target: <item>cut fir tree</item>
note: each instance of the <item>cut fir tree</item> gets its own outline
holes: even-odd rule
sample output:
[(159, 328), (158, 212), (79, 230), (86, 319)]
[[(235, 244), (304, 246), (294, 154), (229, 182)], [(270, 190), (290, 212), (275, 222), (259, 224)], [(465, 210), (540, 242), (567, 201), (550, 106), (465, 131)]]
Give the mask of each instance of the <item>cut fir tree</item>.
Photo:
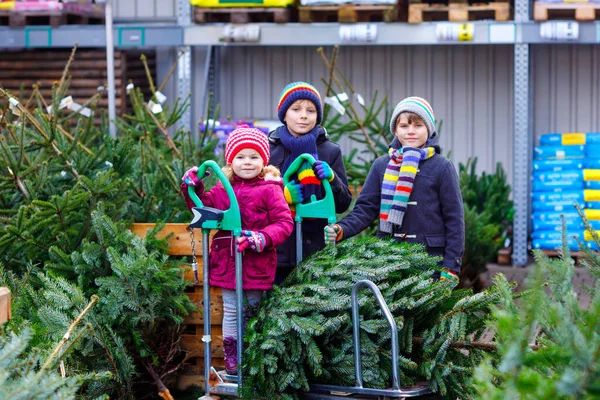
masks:
[[(512, 290), (502, 275), (498, 277), (493, 287), (474, 295), (470, 289), (455, 290), (458, 279), (435, 280), (430, 277), (438, 270), (438, 258), (429, 256), (421, 245), (367, 238), (346, 241), (335, 247), (329, 247), (305, 260), (287, 279), (281, 287), (275, 287), (259, 308), (257, 315), (248, 325), (245, 339), (247, 346), (244, 357), (245, 379), (242, 393), (244, 398), (298, 398), (309, 389), (309, 383), (324, 383), (346, 386), (354, 385), (354, 370), (350, 295), (353, 286), (358, 280), (368, 279), (378, 285), (395, 319), (398, 331), (400, 356), (400, 384), (404, 386), (428, 380), (432, 390), (450, 398), (468, 398), (472, 396), (471, 379), (473, 369), (482, 359), (484, 354), (495, 350), (495, 345), (478, 341), (485, 328), (490, 305), (497, 302), (502, 293)], [(363, 290), (359, 295), (363, 379), (365, 387), (383, 388), (389, 386), (391, 373), (390, 331), (371, 293)]]

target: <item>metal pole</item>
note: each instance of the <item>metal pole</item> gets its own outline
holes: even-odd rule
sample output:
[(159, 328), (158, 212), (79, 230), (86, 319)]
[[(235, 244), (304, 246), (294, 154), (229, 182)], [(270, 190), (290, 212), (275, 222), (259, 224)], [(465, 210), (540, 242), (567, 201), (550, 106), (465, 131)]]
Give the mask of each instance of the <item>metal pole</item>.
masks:
[(116, 118), (116, 96), (115, 83), (114, 60), (113, 22), (112, 4), (112, 0), (107, 0), (105, 7), (105, 18), (106, 40), (107, 73), (108, 99), (109, 132), (112, 138), (116, 138), (117, 134), (115, 122)]
[(354, 285), (352, 291), (352, 313), (353, 335), (354, 350), (355, 372), (355, 385), (359, 388), (363, 388), (362, 373), (360, 333), (359, 307), (358, 302), (358, 292), (361, 287), (366, 287), (370, 289), (374, 295), (384, 316), (388, 323), (391, 333), (392, 370), (392, 390), (400, 390), (398, 370), (398, 361), (399, 355), (397, 327), (393, 317), (378, 287), (372, 281), (366, 280), (361, 280)]
[(209, 389), (210, 385), (209, 385), (211, 362), (211, 329), (210, 306), (210, 294), (209, 271), (209, 238), (210, 230), (206, 230), (202, 229), (203, 249), (203, 293), (204, 301), (203, 308), (204, 314), (203, 318), (204, 326), (203, 328), (204, 334), (203, 340), (204, 344), (204, 360), (205, 392), (207, 396), (210, 394)]
[(233, 238), (235, 245), (235, 257), (236, 279), (236, 300), (237, 304), (236, 317), (237, 329), (238, 333), (237, 338), (237, 359), (238, 365), (237, 370), (238, 382), (238, 394), (243, 385), (242, 376), (243, 341), (244, 334), (243, 315), (244, 298), (243, 293), (243, 282), (242, 259), (242, 253), (237, 251), (237, 240), (240, 236), (234, 236)]
[[(514, 132), (513, 147), (514, 151), (513, 170), (513, 196), (515, 211), (513, 225), (513, 254), (512, 263), (516, 266), (525, 266), (528, 261), (528, 254), (527, 243), (529, 222), (530, 178), (530, 158), (532, 153), (531, 104), (529, 44), (515, 44), (514, 49)], [(529, 0), (515, 0), (515, 21), (520, 22), (527, 22), (529, 18)]]
[(297, 219), (296, 224), (296, 265), (300, 264), (302, 262), (303, 258), (303, 246), (302, 225), (302, 221)]

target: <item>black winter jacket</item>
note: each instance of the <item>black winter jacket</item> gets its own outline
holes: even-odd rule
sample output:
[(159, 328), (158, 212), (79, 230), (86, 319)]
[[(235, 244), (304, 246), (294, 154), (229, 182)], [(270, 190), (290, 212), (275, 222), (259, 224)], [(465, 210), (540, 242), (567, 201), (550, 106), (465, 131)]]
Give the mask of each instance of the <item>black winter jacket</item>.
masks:
[[(409, 200), (407, 211), (404, 217), (402, 226), (393, 232), (393, 236), (399, 241), (422, 243), (430, 255), (443, 256), (442, 266), (456, 272), (460, 272), (464, 248), (465, 234), (463, 204), (456, 171), (452, 163), (439, 154), (439, 146), (435, 136), (429, 145), (435, 147), (437, 155), (420, 162), (419, 168)], [(390, 159), (389, 155), (384, 155), (374, 161), (352, 212), (339, 223), (343, 230), (343, 239), (349, 238), (359, 233), (379, 218), (381, 199), (381, 188), (386, 167)], [(377, 237), (388, 237), (391, 235), (378, 230)], [(399, 149), (400, 143), (395, 139), (390, 146)]]
[[(339, 145), (329, 140), (325, 128), (319, 127), (321, 131), (316, 140), (318, 159), (327, 162), (334, 172), (335, 176), (331, 184), (336, 209), (336, 213), (343, 213), (350, 207), (352, 196), (348, 186), (348, 182)], [(324, 230), (327, 220), (306, 220), (302, 222), (303, 244), (303, 253), (305, 257), (325, 247), (324, 236)], [(270, 164), (282, 169), (285, 159), (291, 156), (291, 152), (285, 148), (280, 139), (280, 128), (269, 133), (270, 151)], [(296, 229), (292, 234), (282, 245), (277, 248), (278, 268), (290, 268), (296, 266)]]

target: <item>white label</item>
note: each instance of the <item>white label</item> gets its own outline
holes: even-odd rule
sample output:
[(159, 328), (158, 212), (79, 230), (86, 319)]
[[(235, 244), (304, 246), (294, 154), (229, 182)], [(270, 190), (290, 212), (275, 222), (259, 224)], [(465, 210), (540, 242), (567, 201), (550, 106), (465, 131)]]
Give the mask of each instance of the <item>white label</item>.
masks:
[(515, 24), (507, 23), (505, 24), (490, 24), (489, 29), (489, 43), (514, 43), (516, 35), (516, 28)]
[(158, 114), (162, 112), (163, 110), (161, 105), (153, 102), (151, 99), (148, 103), (148, 106), (153, 114)]
[(579, 39), (579, 26), (578, 22), (572, 21), (568, 22), (564, 21), (549, 21), (540, 24), (540, 34), (541, 38), (548, 40), (564, 41), (573, 41)]
[(20, 116), (21, 114), (21, 113), (18, 107), (19, 103), (17, 100), (11, 97), (9, 97), (9, 108), (14, 115), (16, 116)]
[(328, 104), (333, 107), (336, 111), (342, 115), (346, 114), (345, 113), (345, 109), (344, 107), (338, 100), (335, 96), (331, 97), (326, 97), (324, 101), (327, 105)]
[(161, 105), (165, 103), (167, 99), (167, 98), (164, 94), (159, 91), (156, 91), (154, 94), (157, 100)]
[(15, 98), (9, 97), (9, 102), (11, 107), (15, 107), (18, 106), (19, 102)]
[(70, 102), (69, 102), (67, 107), (71, 110), (84, 116), (88, 118), (90, 118), (93, 114), (92, 110), (86, 107), (83, 107), (79, 104), (73, 101), (72, 101)]
[(337, 94), (337, 99), (341, 102), (343, 102), (348, 101), (349, 97), (348, 97), (347, 93), (344, 92), (342, 93)]
[(474, 25), (471, 23), (464, 24), (452, 23), (438, 23), (436, 26), (436, 36), (438, 41), (450, 42), (455, 41), (473, 41), (474, 37)]
[(355, 92), (354, 97), (358, 103), (362, 106), (365, 106), (365, 102), (363, 98), (360, 94), (356, 93)]
[(260, 42), (260, 26), (256, 25), (242, 25), (240, 26), (230, 25), (225, 26), (221, 40), (227, 42)]
[(70, 107), (73, 102), (72, 96), (68, 96), (68, 97), (63, 98), (59, 104), (59, 109), (63, 109), (69, 107)]
[(134, 85), (133, 83), (129, 83), (126, 87), (126, 93), (129, 95), (131, 91), (132, 89), (133, 91)]
[(339, 35), (342, 42), (347, 43), (372, 43), (377, 41), (377, 26), (374, 24), (359, 24), (355, 25), (341, 25), (339, 29)]

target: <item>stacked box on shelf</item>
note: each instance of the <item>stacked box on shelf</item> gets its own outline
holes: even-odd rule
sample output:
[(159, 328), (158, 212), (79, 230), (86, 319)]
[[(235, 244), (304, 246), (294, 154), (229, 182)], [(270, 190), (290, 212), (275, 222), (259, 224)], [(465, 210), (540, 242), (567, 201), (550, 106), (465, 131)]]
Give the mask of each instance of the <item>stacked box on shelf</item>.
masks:
[(563, 134), (545, 134), (540, 139), (540, 145), (535, 147), (533, 164), (532, 205), (533, 210), (532, 223), (532, 244), (534, 249), (555, 250), (561, 247), (562, 239), (563, 216), (569, 247), (576, 251), (579, 247), (576, 237), (584, 242), (589, 248), (597, 249), (596, 245), (591, 239), (588, 231), (586, 235), (584, 223), (573, 205), (578, 204), (582, 209), (594, 230), (600, 230), (600, 133), (567, 133)]

